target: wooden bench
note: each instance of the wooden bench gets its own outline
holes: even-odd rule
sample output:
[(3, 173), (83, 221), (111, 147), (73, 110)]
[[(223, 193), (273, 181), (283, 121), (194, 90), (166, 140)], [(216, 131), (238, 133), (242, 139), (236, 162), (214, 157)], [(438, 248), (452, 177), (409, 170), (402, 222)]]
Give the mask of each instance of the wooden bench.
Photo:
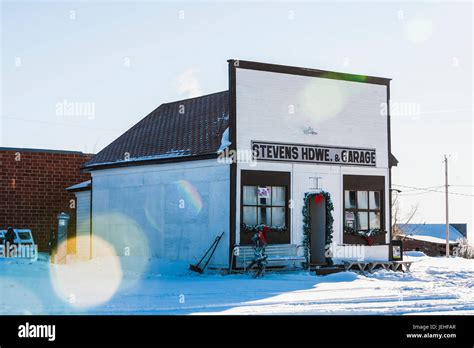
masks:
[[(286, 244), (272, 244), (266, 246), (265, 253), (267, 256), (267, 267), (278, 266), (284, 266), (293, 265), (295, 268), (297, 263), (301, 264), (306, 262), (306, 257), (298, 255), (298, 250), (303, 247), (302, 245)], [(254, 259), (254, 246), (240, 246), (238, 245), (234, 247), (233, 257), (235, 257), (237, 268), (243, 268), (245, 271), (247, 267)]]
[(352, 261), (343, 261), (344, 267), (346, 271), (350, 270), (353, 266), (357, 266), (360, 271), (367, 271), (372, 273), (377, 266), (379, 266), (386, 270), (409, 272), (411, 267), (412, 261), (356, 261), (358, 260)]

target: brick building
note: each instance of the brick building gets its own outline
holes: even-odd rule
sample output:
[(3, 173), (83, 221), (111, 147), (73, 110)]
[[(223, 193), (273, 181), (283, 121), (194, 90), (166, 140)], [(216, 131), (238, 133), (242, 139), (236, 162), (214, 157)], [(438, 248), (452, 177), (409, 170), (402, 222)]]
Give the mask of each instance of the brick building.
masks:
[[(47, 251), (51, 227), (57, 230), (57, 214), (63, 210), (71, 216), (68, 233), (69, 237), (75, 235), (75, 205), (70, 203), (75, 199), (74, 194), (68, 192), (66, 188), (76, 183), (90, 178), (89, 174), (81, 172), (80, 165), (90, 159), (92, 155), (80, 152), (34, 149), (10, 148), (0, 148), (0, 229), (5, 229), (9, 226), (16, 228), (27, 228), (31, 229), (36, 243), (41, 251)], [(68, 245), (68, 252), (74, 252), (74, 245)]]

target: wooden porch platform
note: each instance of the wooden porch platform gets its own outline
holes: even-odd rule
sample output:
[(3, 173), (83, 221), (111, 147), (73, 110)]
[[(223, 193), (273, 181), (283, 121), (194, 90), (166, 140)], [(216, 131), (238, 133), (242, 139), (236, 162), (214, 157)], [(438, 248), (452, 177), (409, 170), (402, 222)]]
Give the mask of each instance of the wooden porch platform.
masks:
[(324, 263), (320, 264), (310, 264), (310, 271), (316, 273), (316, 275), (325, 275), (352, 270), (372, 273), (375, 269), (380, 268), (393, 271), (409, 272), (412, 262), (410, 261), (343, 261), (343, 265), (332, 265), (330, 266)]
[(371, 273), (377, 268), (382, 268), (386, 270), (409, 272), (411, 267), (412, 261), (343, 261), (344, 268), (346, 271), (349, 270), (354, 269), (362, 271), (367, 271)]
[(341, 265), (326, 266), (328, 265), (324, 266), (321, 266), (310, 268), (310, 272), (311, 271), (315, 272), (316, 275), (327, 275), (337, 273), (346, 271), (345, 270), (345, 268)]

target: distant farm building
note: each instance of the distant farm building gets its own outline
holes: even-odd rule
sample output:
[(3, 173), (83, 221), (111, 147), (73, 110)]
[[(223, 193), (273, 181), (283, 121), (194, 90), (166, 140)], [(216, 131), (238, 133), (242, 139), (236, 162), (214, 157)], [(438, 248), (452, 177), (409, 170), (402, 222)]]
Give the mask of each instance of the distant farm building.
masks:
[[(446, 231), (445, 224), (397, 224), (395, 230), (396, 230), (397, 238), (403, 241), (403, 246), (404, 250), (412, 250), (421, 251), (430, 256), (436, 256), (445, 255), (446, 251)], [(457, 246), (460, 239), (466, 238), (467, 224), (449, 224), (449, 237), (450, 251), (452, 255), (452, 251)]]

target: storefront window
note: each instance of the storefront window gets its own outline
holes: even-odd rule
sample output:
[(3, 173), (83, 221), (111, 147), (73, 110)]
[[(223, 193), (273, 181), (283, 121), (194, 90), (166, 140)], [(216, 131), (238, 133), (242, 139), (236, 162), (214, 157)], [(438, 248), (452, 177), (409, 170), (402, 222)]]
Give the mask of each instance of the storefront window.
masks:
[(270, 226), (285, 226), (285, 212), (286, 208), (285, 203), (286, 201), (285, 186), (247, 186), (243, 185), (243, 223), (250, 225), (264, 224)]
[(357, 226), (358, 230), (368, 230), (369, 228), (368, 217), (368, 213), (366, 212), (359, 212), (361, 211), (357, 212), (358, 222)]
[(381, 191), (365, 191), (345, 190), (345, 226), (346, 230), (365, 231), (372, 229), (381, 229), (381, 204), (380, 200), (381, 195)]
[(250, 225), (257, 225), (257, 211), (254, 207), (244, 206), (243, 211), (244, 219), (244, 223)]
[(368, 192), (366, 191), (357, 191), (357, 208), (360, 209), (368, 209)]
[(346, 190), (345, 193), (345, 208), (356, 208), (356, 191), (352, 191)]
[(380, 212), (370, 212), (369, 215), (369, 223), (371, 228), (374, 229), (380, 229), (381, 227), (381, 225)]
[(369, 206), (373, 209), (380, 209), (380, 192), (378, 191), (369, 191)]
[(273, 207), (272, 210), (272, 225), (277, 226), (284, 226), (285, 224), (285, 208), (283, 207)]
[(344, 211), (342, 222), (344, 227), (343, 232), (343, 244), (358, 244), (381, 245), (386, 242), (386, 233), (385, 228), (390, 228), (384, 224), (385, 208), (384, 197), (386, 177), (382, 176), (368, 175), (343, 175), (344, 201), (343, 203)]
[(243, 204), (246, 205), (256, 205), (257, 203), (257, 193), (256, 195), (257, 186), (244, 186), (243, 189)]
[(252, 226), (263, 224), (272, 227), (280, 227), (283, 229), (277, 230), (272, 230), (267, 235), (268, 244), (288, 244), (291, 240), (291, 218), (289, 206), (291, 187), (291, 174), (288, 172), (275, 171), (241, 170), (240, 231), (237, 242), (241, 245), (255, 245), (251, 238), (253, 234), (249, 232), (245, 225)]

